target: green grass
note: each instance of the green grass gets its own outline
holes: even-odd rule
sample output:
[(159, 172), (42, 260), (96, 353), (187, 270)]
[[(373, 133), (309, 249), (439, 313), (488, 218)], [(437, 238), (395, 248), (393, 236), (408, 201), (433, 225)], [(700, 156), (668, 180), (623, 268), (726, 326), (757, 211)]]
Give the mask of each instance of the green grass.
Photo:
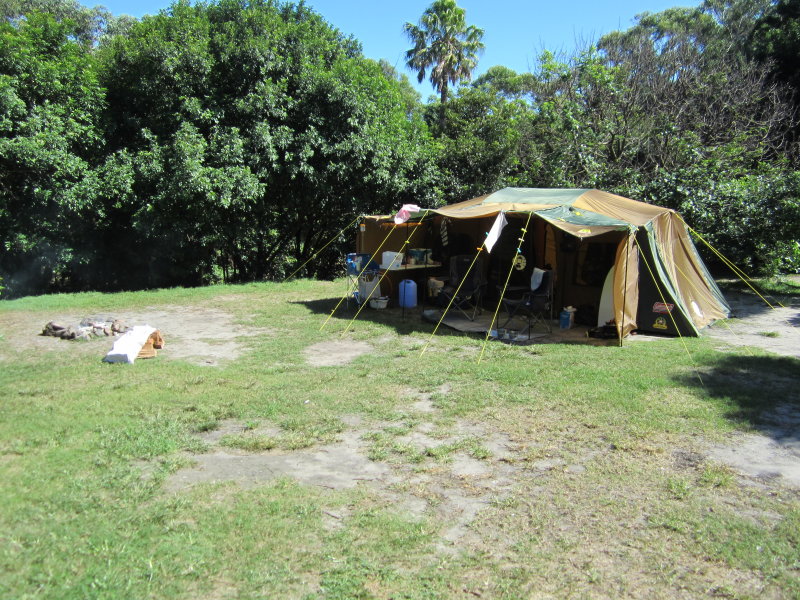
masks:
[[(735, 350), (718, 352), (702, 339), (679, 340), (627, 343), (622, 348), (567, 344), (528, 346), (490, 344), (479, 366), (482, 339), (440, 330), (423, 356), (419, 356), (433, 327), (396, 311), (365, 311), (343, 337), (352, 314), (340, 309), (321, 331), (344, 283), (298, 281), (285, 284), (257, 284), (116, 294), (57, 295), (0, 302), (0, 533), (0, 598), (465, 598), (670, 596), (800, 597), (800, 503), (797, 493), (767, 482), (764, 489), (748, 485), (726, 466), (707, 461), (678, 465), (673, 450), (701, 448), (704, 440), (722, 441), (728, 432), (759, 428), (761, 411), (795, 399), (800, 377), (797, 360)], [(264, 332), (239, 339), (243, 352), (238, 358), (210, 368), (170, 357), (170, 344), (155, 360), (138, 360), (134, 366), (102, 364), (108, 341), (37, 346), (35, 329), (58, 315), (114, 314), (175, 308), (229, 312), (240, 327)], [(302, 485), (287, 477), (248, 486), (225, 483), (170, 489), (170, 476), (213, 448), (241, 454), (313, 452), (355, 430), (366, 457), (389, 465), (401, 482), (381, 485), (366, 480), (351, 490)], [(338, 367), (310, 367), (304, 349), (318, 342), (368, 341), (373, 351)], [(514, 480), (487, 493), (478, 491), (472, 478), (447, 476), (456, 457), (468, 457)], [(445, 537), (460, 513), (447, 508), (448, 497), (481, 498), (480, 508), (454, 544)], [(502, 460), (492, 451), (493, 434), (509, 439), (514, 451)], [(239, 428), (210, 443), (201, 436), (234, 422)], [(420, 413), (413, 404), (426, 393), (434, 410)], [(414, 499), (428, 502), (425, 511), (410, 510)]]

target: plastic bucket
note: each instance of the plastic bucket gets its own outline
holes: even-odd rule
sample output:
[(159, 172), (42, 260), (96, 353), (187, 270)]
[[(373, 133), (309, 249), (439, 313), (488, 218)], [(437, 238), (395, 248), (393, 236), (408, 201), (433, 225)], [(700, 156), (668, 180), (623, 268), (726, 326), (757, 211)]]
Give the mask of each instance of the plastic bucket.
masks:
[(571, 328), (572, 324), (572, 313), (564, 309), (559, 316), (559, 323), (561, 329), (567, 329)]
[(409, 279), (401, 280), (399, 291), (399, 306), (407, 308), (411, 308), (417, 306), (417, 286), (415, 281)]
[(381, 297), (380, 278), (376, 273), (370, 272), (366, 272), (359, 277), (358, 286), (358, 294), (359, 304), (369, 300), (370, 298)]

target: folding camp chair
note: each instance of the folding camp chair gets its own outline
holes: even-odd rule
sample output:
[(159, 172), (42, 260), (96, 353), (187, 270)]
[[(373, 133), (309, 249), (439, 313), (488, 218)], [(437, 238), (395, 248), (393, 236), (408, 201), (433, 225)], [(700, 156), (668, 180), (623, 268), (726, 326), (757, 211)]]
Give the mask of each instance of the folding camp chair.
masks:
[(450, 269), (449, 280), (439, 293), (439, 302), (445, 306), (452, 300), (451, 307), (460, 311), (467, 319), (474, 321), (476, 315), (480, 313), (482, 296), (486, 283), (484, 279), (481, 257), (473, 262), (473, 255), (457, 255), (450, 258)]
[(346, 269), (348, 290), (347, 299), (348, 308), (351, 299), (355, 300), (356, 304), (361, 304), (367, 301), (372, 297), (379, 297), (380, 295), (378, 264), (366, 253), (351, 253), (346, 255)]
[(515, 298), (514, 292), (519, 290), (511, 290), (511, 295), (502, 299), (503, 306), (509, 316), (501, 327), (505, 328), (508, 323), (517, 316), (526, 316), (528, 338), (530, 339), (531, 329), (538, 323), (543, 324), (548, 333), (552, 333), (552, 307), (553, 285), (553, 271), (534, 269), (534, 275), (532, 275), (532, 285), (537, 272), (541, 273), (541, 280), (535, 289), (528, 289)]

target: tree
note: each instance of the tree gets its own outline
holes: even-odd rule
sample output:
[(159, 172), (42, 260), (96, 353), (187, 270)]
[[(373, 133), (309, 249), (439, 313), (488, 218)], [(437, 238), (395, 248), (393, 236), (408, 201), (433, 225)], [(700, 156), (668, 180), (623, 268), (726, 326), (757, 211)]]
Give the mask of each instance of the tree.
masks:
[(484, 194), (489, 191), (516, 184), (515, 176), (519, 168), (521, 139), (530, 119), (530, 111), (525, 103), (519, 100), (510, 100), (484, 86), (476, 87), (462, 87), (444, 107), (445, 114), (444, 127), (440, 127), (436, 106), (427, 107), (429, 125), (441, 147), (438, 165), (445, 194), (451, 200), (462, 200)]
[(473, 83), (473, 87), (484, 87), (508, 98), (521, 98), (532, 93), (535, 85), (535, 79), (532, 73), (517, 73), (513, 70), (504, 66), (497, 65), (488, 69), (486, 73), (476, 79)]
[(423, 81), (430, 68), (430, 80), (436, 90), (440, 93), (441, 103), (445, 104), (448, 97), (448, 87), (470, 79), (472, 71), (477, 66), (478, 54), (484, 47), (482, 40), (484, 31), (472, 25), (466, 26), (465, 10), (457, 6), (456, 0), (436, 0), (424, 12), (418, 24), (406, 23), (404, 29), (414, 47), (406, 52), (407, 66), (417, 72), (419, 82)]
[(795, 245), (798, 227), (798, 148), (791, 135), (797, 119), (785, 87), (771, 77), (764, 66), (751, 58), (750, 40), (755, 26), (769, 8), (768, 0), (707, 0), (696, 8), (673, 8), (661, 13), (641, 15), (633, 28), (605, 36), (599, 44), (610, 65), (624, 74), (621, 102), (616, 111), (622, 118), (628, 150), (623, 157), (618, 191), (679, 210), (737, 263), (763, 273), (798, 266)]
[[(639, 15), (637, 24), (627, 31), (609, 34), (600, 40), (599, 46), (611, 64), (623, 68), (628, 74), (628, 84), (634, 96), (628, 100), (640, 107), (644, 126), (663, 130), (668, 127), (692, 137), (704, 148), (715, 148), (725, 144), (738, 144), (745, 154), (739, 155), (750, 164), (788, 152), (786, 134), (791, 128), (793, 118), (791, 105), (779, 86), (770, 81), (762, 66), (747, 57), (747, 39), (754, 20), (740, 15), (758, 12), (749, 0), (734, 0), (728, 2), (706, 3), (697, 8), (674, 8), (660, 13)], [(683, 142), (671, 132), (667, 137), (649, 136), (655, 143), (648, 152), (653, 167), (667, 165), (675, 155), (674, 144)]]
[[(304, 261), (359, 213), (389, 212), (404, 201), (433, 199), (433, 147), (421, 116), (409, 115), (400, 82), (386, 75), (378, 63), (364, 58), (357, 43), (343, 36), (305, 5), (279, 5), (269, 0), (222, 0), (210, 3), (177, 2), (157, 16), (147, 18), (101, 50), (109, 105), (110, 134), (122, 168), (128, 159), (135, 177), (131, 192), (114, 215), (151, 249), (128, 269), (140, 279), (138, 285), (196, 285), (216, 280), (239, 281), (280, 277), (294, 264)], [(312, 262), (305, 274), (330, 276), (341, 261), (341, 246)]]
[(389, 62), (384, 59), (380, 59), (378, 63), (385, 75), (389, 80), (397, 82), (401, 91), (407, 112), (410, 116), (421, 108), (421, 95), (413, 86), (409, 80), (407, 75), (398, 73), (396, 69)]
[(758, 59), (769, 63), (775, 77), (791, 86), (795, 95), (795, 103), (800, 105), (800, 0), (779, 0), (772, 9), (762, 16), (756, 23), (751, 35), (753, 55)]
[(129, 16), (114, 17), (108, 10), (101, 6), (96, 6), (90, 9), (82, 5), (76, 0), (0, 0), (0, 17), (14, 23), (19, 23), (28, 14), (33, 12), (46, 13), (58, 22), (71, 21), (70, 32), (70, 37), (88, 46), (96, 44), (106, 35), (114, 35), (124, 32), (135, 19)]
[(104, 99), (94, 61), (84, 45), (73, 41), (80, 31), (70, 19), (59, 23), (51, 15), (33, 12), (20, 22), (0, 24), (0, 275), (13, 295), (70, 287), (70, 269), (80, 260), (78, 247), (85, 241), (84, 215), (92, 212), (93, 194), (89, 183), (93, 178), (93, 165), (102, 155), (103, 142), (100, 122)]

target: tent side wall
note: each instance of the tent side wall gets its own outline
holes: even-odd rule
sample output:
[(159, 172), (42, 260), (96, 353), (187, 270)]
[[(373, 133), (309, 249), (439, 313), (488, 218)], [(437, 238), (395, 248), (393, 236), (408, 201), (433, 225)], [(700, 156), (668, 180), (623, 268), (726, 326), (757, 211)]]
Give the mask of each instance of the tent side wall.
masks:
[(658, 250), (665, 268), (693, 321), (695, 326), (699, 329), (718, 319), (727, 318), (730, 313), (730, 309), (717, 285), (705, 266), (680, 217), (674, 211), (660, 216), (654, 221), (653, 227), (658, 243)]

